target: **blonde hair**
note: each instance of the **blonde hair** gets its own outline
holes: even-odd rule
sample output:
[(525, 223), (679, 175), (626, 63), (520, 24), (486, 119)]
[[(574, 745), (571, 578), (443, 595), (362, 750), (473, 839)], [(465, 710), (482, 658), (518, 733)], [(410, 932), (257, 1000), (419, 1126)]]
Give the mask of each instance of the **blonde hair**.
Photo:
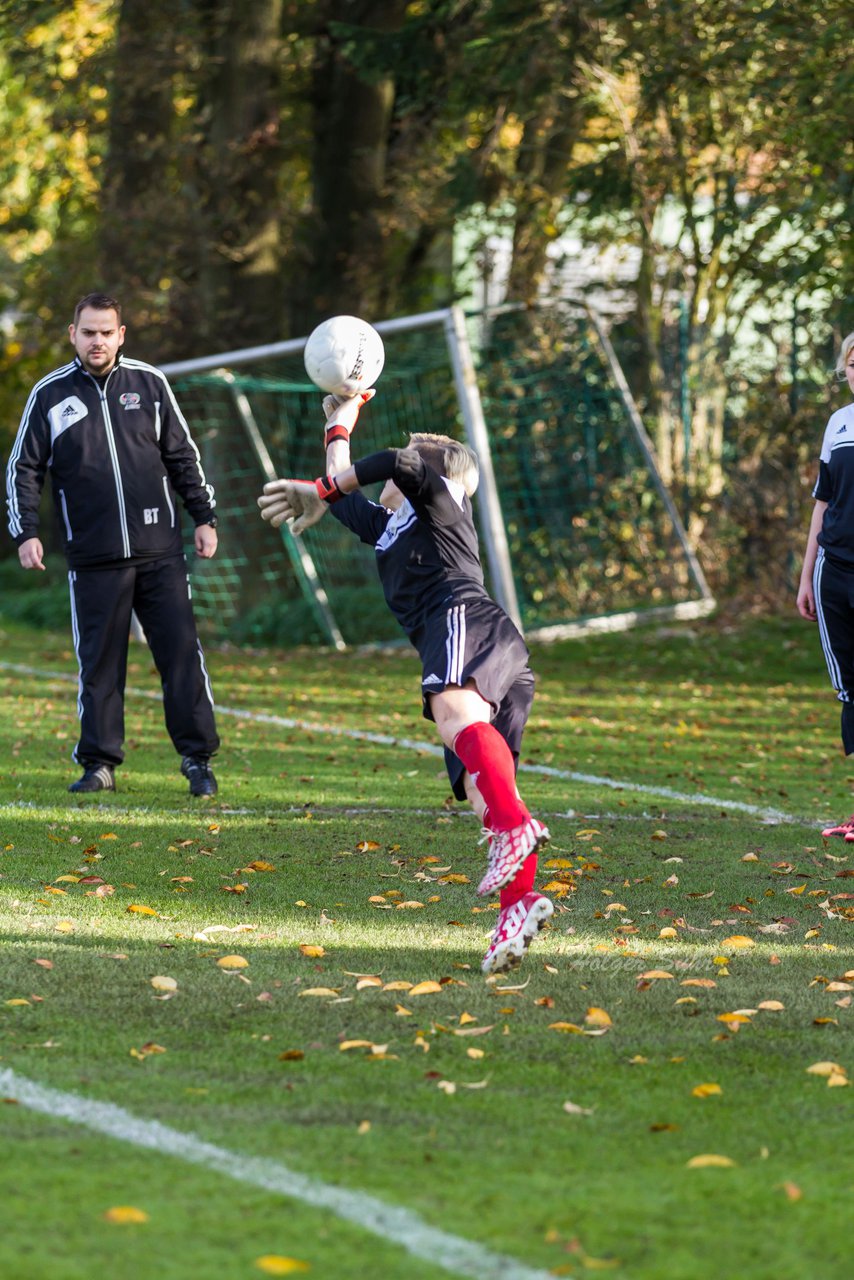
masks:
[(460, 484), (468, 496), (472, 496), (477, 488), (479, 480), (479, 463), (476, 453), (469, 446), (444, 435), (423, 432), (411, 434), (409, 441), (409, 447), (413, 448), (432, 466), (449, 480)]
[(843, 339), (836, 365), (835, 371), (838, 378), (843, 379), (845, 375), (845, 371), (848, 358), (854, 346), (854, 332), (851, 332)]

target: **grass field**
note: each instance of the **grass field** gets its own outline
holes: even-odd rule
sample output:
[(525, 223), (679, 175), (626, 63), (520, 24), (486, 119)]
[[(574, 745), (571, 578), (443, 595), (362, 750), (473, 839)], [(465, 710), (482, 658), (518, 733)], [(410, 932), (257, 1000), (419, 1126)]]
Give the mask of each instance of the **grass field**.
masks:
[(838, 716), (813, 629), (798, 621), (756, 618), (607, 637), (534, 650), (539, 691), (526, 745), (521, 790), (554, 835), (537, 880), (555, 896), (556, 916), (514, 977), (484, 982), (478, 967), (496, 913), (473, 893), (483, 865), (477, 823), (451, 802), (431, 728), (420, 717), (414, 655), (208, 651), (223, 737), (216, 802), (190, 801), (166, 737), (147, 650), (134, 648), (127, 703), (127, 759), (115, 797), (72, 797), (76, 670), (68, 640), (3, 625), (0, 676), (0, 1064), (4, 1157), (0, 1165), (2, 1280), (188, 1280), (306, 1273), (321, 1280), (420, 1280), (459, 1275), (509, 1280), (606, 1272), (617, 1280), (847, 1280), (852, 1271), (847, 1230), (854, 1201), (851, 995), (854, 991), (854, 846), (821, 839), (820, 826), (851, 811), (852, 776), (838, 749)]

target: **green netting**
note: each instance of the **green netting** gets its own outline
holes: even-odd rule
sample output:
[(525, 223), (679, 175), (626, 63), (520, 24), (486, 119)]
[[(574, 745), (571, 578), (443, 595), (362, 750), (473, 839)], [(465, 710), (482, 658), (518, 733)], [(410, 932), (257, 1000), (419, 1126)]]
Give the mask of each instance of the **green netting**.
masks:
[(533, 312), (502, 312), (492, 320), (478, 354), (479, 382), (522, 617), (526, 629), (558, 625), (577, 618), (675, 604), (698, 596), (685, 553), (630, 420), (591, 321), (585, 312), (567, 307), (541, 308)]
[[(588, 316), (572, 308), (545, 308), (469, 319), (469, 330), (523, 625), (528, 630), (564, 624), (580, 618), (682, 602), (698, 596), (684, 552)], [(200, 447), (206, 472), (216, 487), (221, 515), (219, 553), (213, 561), (196, 562), (194, 589), (197, 616), (207, 633), (248, 643), (329, 643), (330, 633), (285, 533), (272, 530), (260, 519), (255, 500), (266, 478), (247, 430), (246, 405), (279, 476), (314, 477), (324, 468), (320, 394), (306, 379), (300, 353), (235, 364), (227, 373), (201, 373), (173, 378), (174, 387)], [(353, 444), (354, 456), (405, 443), (410, 430), (433, 431), (465, 438), (443, 324), (434, 322), (420, 329), (384, 335), (386, 362), (378, 397), (362, 415)], [(313, 561), (337, 626), (347, 644), (400, 640), (400, 631), (382, 601), (372, 552), (329, 517), (301, 540)]]

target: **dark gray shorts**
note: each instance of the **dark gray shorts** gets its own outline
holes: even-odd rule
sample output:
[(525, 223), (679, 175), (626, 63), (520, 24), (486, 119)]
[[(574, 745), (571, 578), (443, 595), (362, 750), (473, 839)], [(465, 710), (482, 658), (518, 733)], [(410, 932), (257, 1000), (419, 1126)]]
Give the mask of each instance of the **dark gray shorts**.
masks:
[[(474, 681), (480, 696), (492, 706), (492, 723), (505, 739), (518, 766), (522, 737), (534, 696), (534, 677), (528, 665), (529, 653), (523, 637), (505, 612), (491, 600), (485, 599), (455, 604), (447, 612), (442, 623), (437, 624), (418, 647), (422, 662), (423, 717), (433, 720), (428, 695), (443, 691), (448, 685), (463, 686), (470, 680)], [(466, 768), (456, 755), (446, 747), (445, 762), (454, 795), (461, 800), (466, 799), (462, 778)]]

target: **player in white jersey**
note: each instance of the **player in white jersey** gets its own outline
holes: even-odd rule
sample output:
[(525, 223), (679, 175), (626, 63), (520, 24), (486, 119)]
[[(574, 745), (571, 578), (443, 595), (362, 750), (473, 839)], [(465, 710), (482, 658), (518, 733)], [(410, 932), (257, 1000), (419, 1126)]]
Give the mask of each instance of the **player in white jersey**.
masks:
[[(485, 590), (471, 503), (478, 477), (477, 456), (466, 446), (445, 436), (412, 434), (407, 448), (383, 450), (351, 464), (349, 439), (362, 405), (375, 394), (371, 391), (343, 402), (325, 398), (327, 475), (315, 482), (280, 480), (267, 484), (259, 501), (263, 517), (276, 526), (289, 519), (298, 535), (329, 511), (375, 550), (377, 566), (387, 603), (421, 657), (423, 714), (436, 724), (445, 747), (446, 765), (455, 796), (468, 800), (482, 820), (487, 836), (488, 866), (477, 892), (500, 894), (500, 913), (481, 969), (489, 975), (518, 965), (530, 942), (553, 912), (551, 900), (534, 890), (538, 851), (550, 836), (546, 827), (531, 815), (518, 793), (516, 776), (521, 740), (533, 697), (534, 679), (528, 665), (528, 650), (516, 626)], [(371, 502), (359, 491), (361, 486), (384, 481), (379, 504)]]
[[(805, 619), (818, 622), (820, 638), (831, 682), (842, 705), (841, 730), (843, 750), (847, 757), (854, 756), (854, 403), (850, 403), (832, 414), (826, 427), (820, 455), (818, 478), (812, 492), (815, 499), (797, 598), (797, 609)], [(843, 340), (836, 368), (837, 375), (854, 392), (854, 332)], [(854, 817), (822, 831), (823, 836), (839, 836), (854, 844)]]

